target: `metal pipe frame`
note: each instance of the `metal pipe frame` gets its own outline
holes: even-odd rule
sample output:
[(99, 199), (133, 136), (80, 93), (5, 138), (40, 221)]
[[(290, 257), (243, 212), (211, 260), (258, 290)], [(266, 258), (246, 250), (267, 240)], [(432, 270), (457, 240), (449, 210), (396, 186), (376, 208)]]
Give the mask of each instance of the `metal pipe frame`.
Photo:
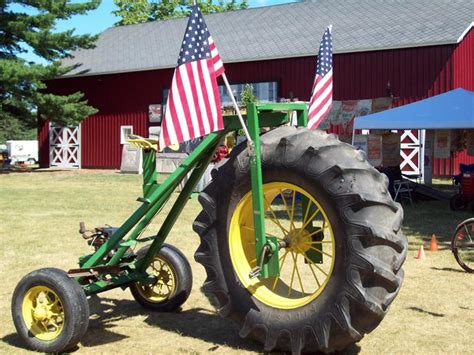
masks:
[[(187, 202), (194, 189), (209, 165), (215, 151), (226, 134), (241, 128), (241, 124), (237, 116), (226, 116), (225, 121), (225, 127), (223, 131), (211, 133), (205, 137), (201, 143), (163, 183), (158, 184), (156, 180), (156, 150), (144, 150), (143, 169), (143, 197), (138, 199), (142, 204), (131, 215), (95, 253), (80, 258), (80, 267), (86, 269), (104, 265), (110, 266), (119, 265), (123, 271), (121, 275), (115, 275), (90, 283), (79, 281), (87, 295), (98, 293), (117, 287), (125, 287), (129, 284), (137, 281), (152, 282), (152, 278), (147, 274), (146, 270), (161, 247)], [(260, 127), (275, 127), (289, 122), (291, 116), (290, 111), (297, 111), (298, 126), (307, 126), (307, 109), (304, 103), (279, 104), (248, 104), (245, 118), (249, 127), (249, 132), (254, 144), (255, 154), (250, 155), (251, 161), (250, 165), (252, 189), (253, 215), (255, 227), (256, 249), (256, 255), (260, 255), (264, 246), (273, 243), (274, 238), (265, 234), (260, 143)], [(122, 258), (129, 247), (139, 242), (138, 238), (168, 200), (176, 188), (191, 171), (190, 176), (156, 235), (145, 240), (153, 240), (144, 259), (128, 262)], [(268, 266), (270, 260), (266, 260), (262, 269), (261, 277), (269, 277), (278, 275), (278, 265)], [(110, 260), (106, 262), (108, 255), (114, 251)]]

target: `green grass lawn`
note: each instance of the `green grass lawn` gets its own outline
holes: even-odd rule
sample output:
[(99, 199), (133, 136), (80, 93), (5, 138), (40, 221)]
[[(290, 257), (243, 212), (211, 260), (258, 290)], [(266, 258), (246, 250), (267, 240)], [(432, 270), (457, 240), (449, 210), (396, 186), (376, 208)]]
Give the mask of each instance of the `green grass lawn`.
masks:
[[(49, 266), (67, 269), (76, 267), (77, 257), (91, 251), (78, 233), (79, 221), (84, 221), (90, 227), (106, 224), (118, 225), (139, 205), (135, 201), (141, 191), (141, 177), (110, 172), (48, 171), (0, 175), (0, 238), (2, 245), (0, 251), (0, 273), (3, 285), (0, 291), (0, 353), (26, 352), (12, 325), (10, 311), (11, 295), (16, 284), (23, 275), (35, 269)], [(457, 224), (472, 214), (450, 211), (448, 202), (420, 202), (405, 208), (404, 231), (409, 241), (409, 250), (405, 267), (405, 282), (382, 324), (349, 351), (369, 354), (386, 353), (474, 353), (474, 275), (465, 273), (456, 263), (449, 249), (449, 240)], [(198, 237), (192, 230), (191, 225), (200, 208), (196, 199), (191, 199), (167, 241), (181, 249), (189, 260), (193, 269), (194, 288), (189, 299), (179, 313), (150, 314), (134, 302), (128, 290), (113, 290), (90, 299), (91, 315), (89, 330), (77, 349), (78, 353), (192, 353), (247, 353), (258, 352), (263, 348), (251, 340), (241, 339), (233, 322), (219, 317), (199, 290), (205, 278), (205, 273), (202, 267), (194, 262), (193, 254), (198, 245)], [(414, 258), (420, 244), (428, 245), (432, 234), (436, 234), (440, 242), (440, 251), (435, 253), (426, 252), (426, 260), (420, 261)], [(163, 214), (149, 228), (150, 234), (156, 232)]]

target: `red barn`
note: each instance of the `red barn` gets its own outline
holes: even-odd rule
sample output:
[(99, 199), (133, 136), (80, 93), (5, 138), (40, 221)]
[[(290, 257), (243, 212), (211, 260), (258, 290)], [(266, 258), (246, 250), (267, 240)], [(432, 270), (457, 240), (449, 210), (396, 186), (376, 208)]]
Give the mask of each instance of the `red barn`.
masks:
[[(473, 26), (474, 2), (470, 0), (446, 1), (376, 1), (363, 0), (347, 1), (319, 0), (207, 15), (206, 20), (224, 62), (228, 78), (238, 94), (244, 83), (253, 83), (258, 97), (263, 100), (277, 100), (282, 97), (308, 100), (313, 79), (320, 37), (328, 24), (333, 24), (334, 60), (334, 100), (369, 99), (385, 96), (388, 82), (396, 99), (395, 105), (405, 104), (461, 87), (474, 91), (474, 35)], [(100, 35), (95, 49), (77, 51), (63, 64), (76, 66), (69, 74), (48, 83), (50, 92), (66, 94), (82, 90), (90, 104), (100, 110), (97, 114), (84, 120), (79, 127), (67, 131), (54, 128), (49, 122), (41, 122), (39, 127), (40, 163), (42, 167), (61, 166), (92, 168), (116, 168), (120, 166), (123, 134), (131, 131), (147, 137), (150, 127), (157, 124), (149, 121), (149, 105), (164, 103), (171, 80), (187, 19), (174, 19), (143, 24), (110, 28)], [(451, 159), (436, 160), (433, 175), (451, 175), (456, 164), (469, 160), (463, 153)], [(222, 102), (228, 100), (222, 87)]]

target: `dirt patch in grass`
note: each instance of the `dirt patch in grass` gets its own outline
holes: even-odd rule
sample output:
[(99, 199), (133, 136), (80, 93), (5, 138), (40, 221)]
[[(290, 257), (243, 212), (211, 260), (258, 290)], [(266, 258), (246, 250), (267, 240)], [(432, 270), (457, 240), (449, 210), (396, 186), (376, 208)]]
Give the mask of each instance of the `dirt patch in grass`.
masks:
[[(134, 201), (141, 191), (140, 176), (93, 170), (77, 172), (49, 172), (26, 174), (10, 174), (0, 176), (0, 236), (2, 244), (0, 251), (0, 274), (3, 282), (0, 291), (0, 353), (25, 353), (23, 345), (15, 333), (10, 314), (11, 295), (16, 284), (23, 275), (35, 269), (50, 266), (66, 269), (76, 267), (77, 257), (91, 251), (77, 232), (79, 220), (92, 227), (105, 224), (118, 225), (139, 205)], [(474, 315), (474, 276), (463, 272), (456, 263), (448, 247), (449, 240), (456, 224), (471, 214), (450, 211), (447, 203), (435, 202), (421, 202), (405, 208), (405, 232), (409, 240), (409, 249), (405, 270), (405, 280), (399, 295), (391, 306), (386, 317), (379, 327), (347, 352), (352, 353), (473, 353)], [(205, 279), (204, 269), (194, 262), (193, 254), (198, 245), (198, 239), (190, 225), (200, 209), (196, 199), (191, 199), (167, 241), (181, 249), (190, 261), (193, 271), (194, 287), (189, 299), (180, 312), (160, 314), (147, 312), (135, 302), (128, 291), (114, 290), (90, 298), (91, 316), (89, 331), (77, 348), (77, 353), (193, 353), (258, 353), (263, 347), (254, 341), (240, 338), (237, 327), (232, 321), (219, 317), (199, 290)], [(425, 260), (419, 262), (415, 257), (419, 244), (428, 243), (434, 232), (440, 241), (440, 252), (428, 253)], [(164, 215), (160, 215), (150, 227), (150, 234), (156, 231)]]

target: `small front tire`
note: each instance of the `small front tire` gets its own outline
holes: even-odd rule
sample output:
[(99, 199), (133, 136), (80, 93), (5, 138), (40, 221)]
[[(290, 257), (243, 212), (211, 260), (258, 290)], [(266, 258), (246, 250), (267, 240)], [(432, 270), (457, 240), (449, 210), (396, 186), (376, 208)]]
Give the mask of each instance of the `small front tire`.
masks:
[[(134, 283), (130, 287), (131, 292), (136, 301), (144, 307), (153, 311), (164, 312), (171, 312), (176, 310), (186, 301), (190, 294), (192, 287), (192, 272), (191, 267), (185, 256), (174, 246), (165, 243), (155, 256), (147, 271), (158, 279), (151, 285), (143, 285), (139, 282)], [(144, 257), (148, 251), (149, 247), (146, 247), (139, 250), (137, 254), (138, 261)]]
[(80, 285), (63, 271), (55, 268), (45, 268), (31, 272), (20, 281), (15, 289), (12, 300), (12, 316), (14, 324), (19, 335), (29, 348), (43, 352), (60, 352), (69, 350), (76, 346), (87, 330), (89, 319), (89, 309), (86, 296)]

